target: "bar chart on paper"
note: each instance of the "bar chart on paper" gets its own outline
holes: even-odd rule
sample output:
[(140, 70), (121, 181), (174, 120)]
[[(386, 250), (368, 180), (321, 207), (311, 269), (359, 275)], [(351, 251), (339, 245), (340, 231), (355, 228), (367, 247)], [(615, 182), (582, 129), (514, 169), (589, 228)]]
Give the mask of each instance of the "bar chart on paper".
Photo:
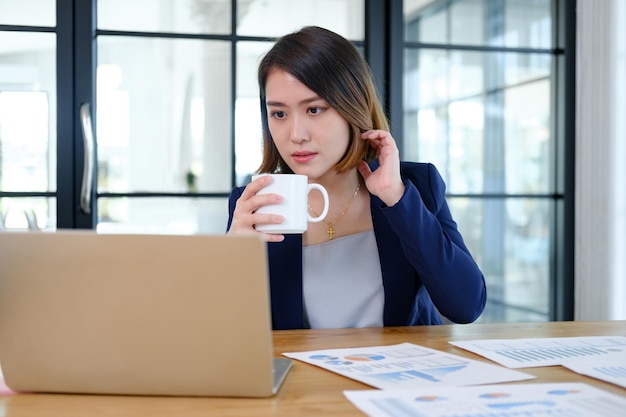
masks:
[(626, 337), (594, 336), (590, 337), (539, 338), (523, 339), (492, 339), (465, 341), (449, 341), (450, 344), (478, 354), (509, 368), (517, 368), (562, 365), (565, 361), (583, 359), (607, 357), (626, 353)]
[(626, 354), (621, 355), (615, 355), (610, 357), (610, 359), (575, 361), (567, 361), (562, 364), (565, 367), (575, 372), (614, 384), (626, 388)]
[(608, 365), (606, 366), (597, 366), (593, 368), (595, 370), (604, 375), (608, 377), (612, 377), (621, 379), (626, 381), (626, 366), (612, 366)]

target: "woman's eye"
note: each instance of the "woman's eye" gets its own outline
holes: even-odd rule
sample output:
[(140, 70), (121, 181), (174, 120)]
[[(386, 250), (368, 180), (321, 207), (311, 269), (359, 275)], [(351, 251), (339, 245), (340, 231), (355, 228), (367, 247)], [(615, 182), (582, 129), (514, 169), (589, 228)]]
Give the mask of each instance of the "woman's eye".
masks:
[(280, 119), (286, 116), (284, 111), (274, 111), (272, 112), (271, 113), (271, 117), (275, 118)]
[(308, 109), (311, 114), (318, 114), (323, 112), (324, 110), (324, 108), (320, 107), (312, 107)]

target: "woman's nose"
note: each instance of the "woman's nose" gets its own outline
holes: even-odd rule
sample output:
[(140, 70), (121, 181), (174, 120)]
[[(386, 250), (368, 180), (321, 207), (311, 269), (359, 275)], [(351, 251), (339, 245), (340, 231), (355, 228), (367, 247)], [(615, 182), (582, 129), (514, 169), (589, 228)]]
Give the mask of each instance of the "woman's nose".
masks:
[(295, 143), (301, 143), (309, 140), (309, 135), (307, 126), (306, 121), (301, 117), (292, 117), (291, 121), (290, 132), (290, 140)]

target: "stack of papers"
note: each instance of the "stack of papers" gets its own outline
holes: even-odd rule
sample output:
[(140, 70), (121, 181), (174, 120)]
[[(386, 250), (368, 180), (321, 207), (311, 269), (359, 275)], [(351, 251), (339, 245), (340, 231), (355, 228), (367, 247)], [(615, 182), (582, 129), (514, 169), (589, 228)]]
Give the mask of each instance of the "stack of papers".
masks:
[(503, 366), (473, 360), (410, 343), (382, 346), (283, 353), (288, 357), (320, 367), (380, 389), (376, 390), (345, 391), (344, 395), (358, 408), (371, 417), (548, 417), (613, 417), (624, 414), (626, 399), (582, 383), (524, 384), (508, 385), (503, 383), (533, 379), (535, 376), (513, 370), (519, 368), (561, 365), (575, 372), (606, 381), (626, 388), (626, 337), (581, 337), (455, 341), (449, 343), (487, 358)]

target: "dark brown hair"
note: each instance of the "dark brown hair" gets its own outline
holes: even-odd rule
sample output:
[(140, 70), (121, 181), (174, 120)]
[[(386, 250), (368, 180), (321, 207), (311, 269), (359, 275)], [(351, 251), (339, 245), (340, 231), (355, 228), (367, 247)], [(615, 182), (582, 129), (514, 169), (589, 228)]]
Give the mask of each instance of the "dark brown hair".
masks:
[(373, 129), (389, 130), (389, 125), (378, 96), (368, 64), (353, 44), (342, 36), (321, 27), (309, 26), (280, 38), (263, 58), (258, 69), (263, 136), (263, 160), (258, 172), (265, 173), (288, 173), (292, 172), (280, 155), (269, 132), (265, 86), (270, 69), (277, 68), (289, 73), (326, 101), (347, 121), (350, 127), (351, 137), (346, 153), (336, 166), (337, 172), (343, 172), (354, 167), (362, 160), (369, 162), (375, 158), (375, 150), (360, 136), (362, 132)]

